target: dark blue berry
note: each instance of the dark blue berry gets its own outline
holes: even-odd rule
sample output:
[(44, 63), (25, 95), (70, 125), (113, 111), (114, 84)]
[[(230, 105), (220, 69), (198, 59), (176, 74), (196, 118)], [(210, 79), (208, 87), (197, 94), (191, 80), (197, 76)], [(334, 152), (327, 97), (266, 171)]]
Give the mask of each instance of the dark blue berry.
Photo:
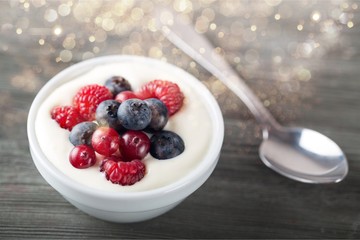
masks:
[(159, 131), (163, 129), (167, 123), (169, 117), (168, 110), (166, 106), (163, 102), (158, 99), (154, 98), (150, 98), (145, 100), (144, 100), (151, 110), (151, 121), (149, 125), (147, 126), (146, 130), (150, 132)]
[(85, 122), (82, 122), (74, 126), (71, 131), (69, 137), (70, 142), (75, 146), (81, 145), (85, 144), (90, 146), (91, 144), (92, 135), (97, 128), (98, 126), (96, 123), (89, 121)]
[(151, 110), (148, 106), (143, 100), (137, 99), (128, 99), (120, 104), (117, 115), (121, 125), (127, 129), (132, 130), (142, 130), (147, 127), (151, 120)]
[(114, 100), (105, 100), (98, 105), (95, 116), (96, 116), (96, 120), (100, 126), (106, 126), (114, 129), (120, 132), (123, 129), (118, 119), (117, 114), (120, 103)]
[(150, 153), (154, 158), (159, 159), (167, 159), (175, 157), (179, 155), (185, 150), (185, 146), (184, 142), (181, 137), (177, 134), (171, 131), (167, 131), (163, 130), (164, 131), (157, 132), (151, 137), (150, 142)]
[(110, 90), (113, 95), (114, 96), (123, 91), (129, 91), (131, 90), (131, 86), (129, 82), (124, 78), (120, 76), (114, 76), (106, 80), (104, 85)]

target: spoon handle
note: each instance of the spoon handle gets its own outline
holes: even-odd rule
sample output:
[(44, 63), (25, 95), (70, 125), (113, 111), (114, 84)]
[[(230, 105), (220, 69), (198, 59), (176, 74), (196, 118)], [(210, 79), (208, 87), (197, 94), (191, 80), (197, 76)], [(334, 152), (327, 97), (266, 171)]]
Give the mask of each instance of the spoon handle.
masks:
[(174, 21), (170, 24), (162, 25), (161, 29), (168, 40), (169, 40), (206, 69), (220, 80), (242, 100), (252, 113), (264, 130), (268, 130), (271, 128), (280, 128), (280, 126), (268, 110), (264, 107), (262, 103), (246, 84), (224, 59), (224, 58), (217, 53), (211, 43), (202, 35), (196, 32), (191, 25), (185, 23), (180, 19), (176, 21), (174, 15)]

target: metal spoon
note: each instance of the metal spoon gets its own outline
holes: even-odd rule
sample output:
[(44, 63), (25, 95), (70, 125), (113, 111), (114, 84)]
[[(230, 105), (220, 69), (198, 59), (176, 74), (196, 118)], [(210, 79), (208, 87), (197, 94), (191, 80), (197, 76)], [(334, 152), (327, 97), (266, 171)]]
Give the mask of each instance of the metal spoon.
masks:
[(291, 128), (283, 127), (278, 123), (255, 95), (238, 75), (222, 57), (214, 51), (214, 48), (208, 40), (203, 36), (195, 31), (191, 25), (183, 21), (167, 11), (163, 11), (158, 14), (157, 19), (161, 29), (166, 37), (169, 40), (219, 79), (241, 99), (250, 110), (263, 129), (263, 141), (260, 147), (259, 152), (260, 157), (264, 164), (279, 173), (287, 177), (301, 182), (310, 183), (329, 183), (341, 181), (348, 174), (348, 163), (345, 155), (337, 144), (327, 137), (315, 131), (304, 128)]

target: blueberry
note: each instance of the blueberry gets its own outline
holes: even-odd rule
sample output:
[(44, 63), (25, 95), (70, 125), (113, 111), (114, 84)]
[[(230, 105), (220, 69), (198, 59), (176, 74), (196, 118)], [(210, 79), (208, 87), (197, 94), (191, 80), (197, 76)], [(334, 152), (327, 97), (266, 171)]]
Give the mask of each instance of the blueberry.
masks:
[(113, 95), (114, 96), (123, 91), (127, 91), (131, 90), (131, 86), (129, 82), (124, 78), (120, 76), (114, 76), (106, 80), (104, 85), (110, 90)]
[(120, 104), (117, 115), (121, 125), (127, 129), (132, 130), (142, 130), (147, 127), (151, 120), (151, 110), (148, 106), (143, 100), (137, 99), (128, 99)]
[(69, 137), (70, 142), (75, 146), (86, 144), (84, 145), (91, 145), (91, 141), (92, 135), (97, 128), (98, 126), (96, 123), (89, 121), (85, 122), (82, 122), (74, 126), (71, 131)]
[(150, 123), (146, 129), (150, 132), (159, 131), (163, 129), (167, 123), (169, 115), (168, 110), (166, 106), (161, 100), (154, 98), (150, 98), (145, 100), (144, 100), (151, 110), (152, 114), (151, 115), (151, 121)]
[(120, 103), (114, 100), (105, 100), (99, 104), (96, 110), (96, 119), (100, 126), (106, 126), (114, 129), (118, 131), (122, 131), (122, 127), (118, 119), (117, 114)]
[(167, 131), (163, 130), (154, 134), (150, 139), (150, 153), (154, 158), (159, 159), (167, 159), (175, 157), (179, 155), (185, 150), (185, 146), (184, 142), (181, 137), (177, 134), (171, 131)]

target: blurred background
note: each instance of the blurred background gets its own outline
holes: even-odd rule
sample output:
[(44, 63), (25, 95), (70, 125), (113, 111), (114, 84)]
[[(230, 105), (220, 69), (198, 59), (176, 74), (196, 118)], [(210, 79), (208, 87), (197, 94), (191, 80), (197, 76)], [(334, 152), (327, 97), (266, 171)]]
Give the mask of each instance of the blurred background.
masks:
[[(275, 0), (247, 1), (227, 0), (223, 1), (205, 0), (192, 1), (186, 0), (171, 0), (136, 1), (132, 0), (114, 1), (76, 1), (10, 0), (0, 2), (0, 67), (2, 81), (9, 80), (2, 88), (0, 95), (2, 104), (10, 97), (6, 92), (6, 87), (13, 87), (25, 93), (36, 93), (45, 82), (62, 69), (76, 62), (98, 56), (113, 54), (131, 54), (147, 56), (170, 62), (188, 71), (205, 83), (219, 100), (224, 102), (224, 112), (235, 113), (245, 117), (249, 115), (248, 111), (233, 95), (229, 95), (225, 87), (169, 42), (156, 28), (153, 13), (159, 7), (168, 7), (191, 18), (197, 31), (206, 35), (217, 48), (254, 90), (264, 103), (277, 117), (279, 121), (290, 121), (297, 117), (299, 106), (309, 108), (317, 99), (313, 89), (317, 71), (325, 67), (320, 60), (342, 59), (347, 61), (358, 54), (357, 41), (348, 36), (359, 31), (357, 26), (359, 19), (355, 17), (360, 7), (358, 1), (331, 0), (327, 1), (303, 0), (287, 1)], [(20, 115), (25, 117), (26, 112), (7, 113), (0, 116), (2, 130), (6, 132), (6, 124), (14, 124)], [(5, 71), (9, 68), (16, 68), (16, 71)], [(329, 78), (328, 84), (333, 84)]]
[[(103, 237), (123, 237), (238, 238), (242, 237), (315, 238), (359, 238), (358, 228), (360, 224), (359, 215), (360, 153), (359, 148), (360, 52), (360, 1), (340, 0), (153, 0), (84, 1), (66, 0), (57, 1), (42, 0), (0, 0), (0, 149), (2, 158), (0, 164), (0, 237), (74, 237), (90, 238)], [(211, 178), (203, 187), (172, 212), (155, 220), (137, 225), (119, 225), (106, 223), (89, 217), (76, 210), (44, 182), (32, 163), (28, 148), (26, 129), (26, 119), (31, 103), (39, 89), (52, 77), (65, 68), (80, 61), (101, 55), (126, 54), (147, 56), (174, 64), (191, 73), (207, 86), (219, 102), (225, 119), (225, 140), (219, 163)], [(196, 30), (206, 36), (246, 82), (280, 123), (287, 125), (300, 125), (315, 129), (327, 135), (341, 146), (349, 159), (350, 175), (340, 184), (323, 186), (301, 184), (280, 176), (265, 167), (258, 157), (258, 148), (261, 141), (261, 132), (246, 106), (219, 81), (172, 44), (157, 30), (153, 13), (160, 7), (168, 7), (176, 13), (190, 18)], [(164, 21), (171, 19), (172, 15), (166, 15)]]

